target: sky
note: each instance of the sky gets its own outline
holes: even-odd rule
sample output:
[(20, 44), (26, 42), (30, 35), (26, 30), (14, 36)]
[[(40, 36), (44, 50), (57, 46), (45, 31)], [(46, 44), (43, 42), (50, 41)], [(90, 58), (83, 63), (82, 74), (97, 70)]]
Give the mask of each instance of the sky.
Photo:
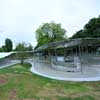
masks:
[(84, 26), (89, 20), (90, 19), (94, 17), (98, 17), (100, 14), (100, 0), (0, 0), (0, 46), (3, 45), (6, 38), (10, 38), (13, 42), (15, 47), (19, 42), (24, 42), (31, 43), (35, 48), (36, 43), (35, 32), (36, 30), (42, 23), (49, 22), (61, 23), (62, 27), (66, 30), (66, 33), (68, 37), (72, 36), (73, 34), (83, 28)]

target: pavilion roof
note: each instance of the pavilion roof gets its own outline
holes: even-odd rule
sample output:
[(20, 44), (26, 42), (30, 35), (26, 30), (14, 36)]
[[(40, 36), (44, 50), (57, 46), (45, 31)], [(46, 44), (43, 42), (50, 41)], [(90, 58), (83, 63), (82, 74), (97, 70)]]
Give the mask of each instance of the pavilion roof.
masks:
[(54, 42), (46, 44), (45, 44), (42, 46), (38, 47), (35, 51), (39, 51), (50, 48), (69, 48), (70, 47), (71, 48), (77, 46), (100, 46), (100, 38), (78, 38), (76, 39), (70, 39), (63, 41)]

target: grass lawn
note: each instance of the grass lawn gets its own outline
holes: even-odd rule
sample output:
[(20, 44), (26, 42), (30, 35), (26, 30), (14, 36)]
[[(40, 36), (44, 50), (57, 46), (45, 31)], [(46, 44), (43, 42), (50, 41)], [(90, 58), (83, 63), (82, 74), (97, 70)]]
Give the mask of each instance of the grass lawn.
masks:
[(29, 71), (30, 66), (31, 68), (30, 64), (26, 64), (22, 65), (18, 64), (13, 66), (12, 66), (8, 68), (0, 69), (0, 100), (100, 100), (100, 82), (73, 82), (59, 81), (46, 78), (33, 74)]

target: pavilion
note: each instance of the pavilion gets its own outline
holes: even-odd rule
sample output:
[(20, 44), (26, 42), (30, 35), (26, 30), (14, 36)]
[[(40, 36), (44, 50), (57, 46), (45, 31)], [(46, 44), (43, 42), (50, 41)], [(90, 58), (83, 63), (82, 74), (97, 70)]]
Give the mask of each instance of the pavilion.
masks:
[(76, 39), (69, 39), (65, 41), (61, 41), (49, 43), (46, 44), (37, 48), (34, 52), (35, 52), (36, 56), (38, 56), (37, 62), (38, 61), (41, 59), (41, 62), (43, 62), (47, 60), (48, 59), (44, 59), (47, 57), (44, 56), (48, 56), (47, 58), (50, 58), (48, 60), (51, 64), (51, 67), (57, 70), (65, 71), (70, 72), (74, 72), (81, 71), (82, 73), (83, 69), (83, 68), (86, 63), (85, 58), (89, 58), (87, 60), (87, 62), (90, 60), (89, 57), (98, 56), (99, 56), (100, 42), (100, 38), (80, 38)]

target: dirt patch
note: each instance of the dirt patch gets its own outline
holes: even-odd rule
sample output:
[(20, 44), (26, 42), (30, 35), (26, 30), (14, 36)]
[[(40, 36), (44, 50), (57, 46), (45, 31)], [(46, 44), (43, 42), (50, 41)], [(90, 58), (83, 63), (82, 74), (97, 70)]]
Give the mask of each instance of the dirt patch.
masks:
[(41, 96), (45, 97), (43, 96), (47, 97), (50, 96), (48, 97), (52, 96), (56, 96), (57, 95), (62, 96), (66, 96), (66, 95), (63, 90), (52, 89), (48, 89), (44, 90), (46, 89), (43, 90), (38, 92), (37, 97), (38, 95)]
[(7, 83), (7, 78), (3, 75), (1, 75), (0, 78), (0, 85), (3, 84)]
[(14, 89), (10, 91), (9, 94), (9, 100), (15, 100), (16, 99), (16, 95), (17, 93), (16, 89)]
[(21, 99), (24, 100), (35, 100), (37, 99), (32, 99), (28, 98), (30, 99)]
[(6, 83), (6, 80), (0, 79), (0, 84), (2, 84)]

